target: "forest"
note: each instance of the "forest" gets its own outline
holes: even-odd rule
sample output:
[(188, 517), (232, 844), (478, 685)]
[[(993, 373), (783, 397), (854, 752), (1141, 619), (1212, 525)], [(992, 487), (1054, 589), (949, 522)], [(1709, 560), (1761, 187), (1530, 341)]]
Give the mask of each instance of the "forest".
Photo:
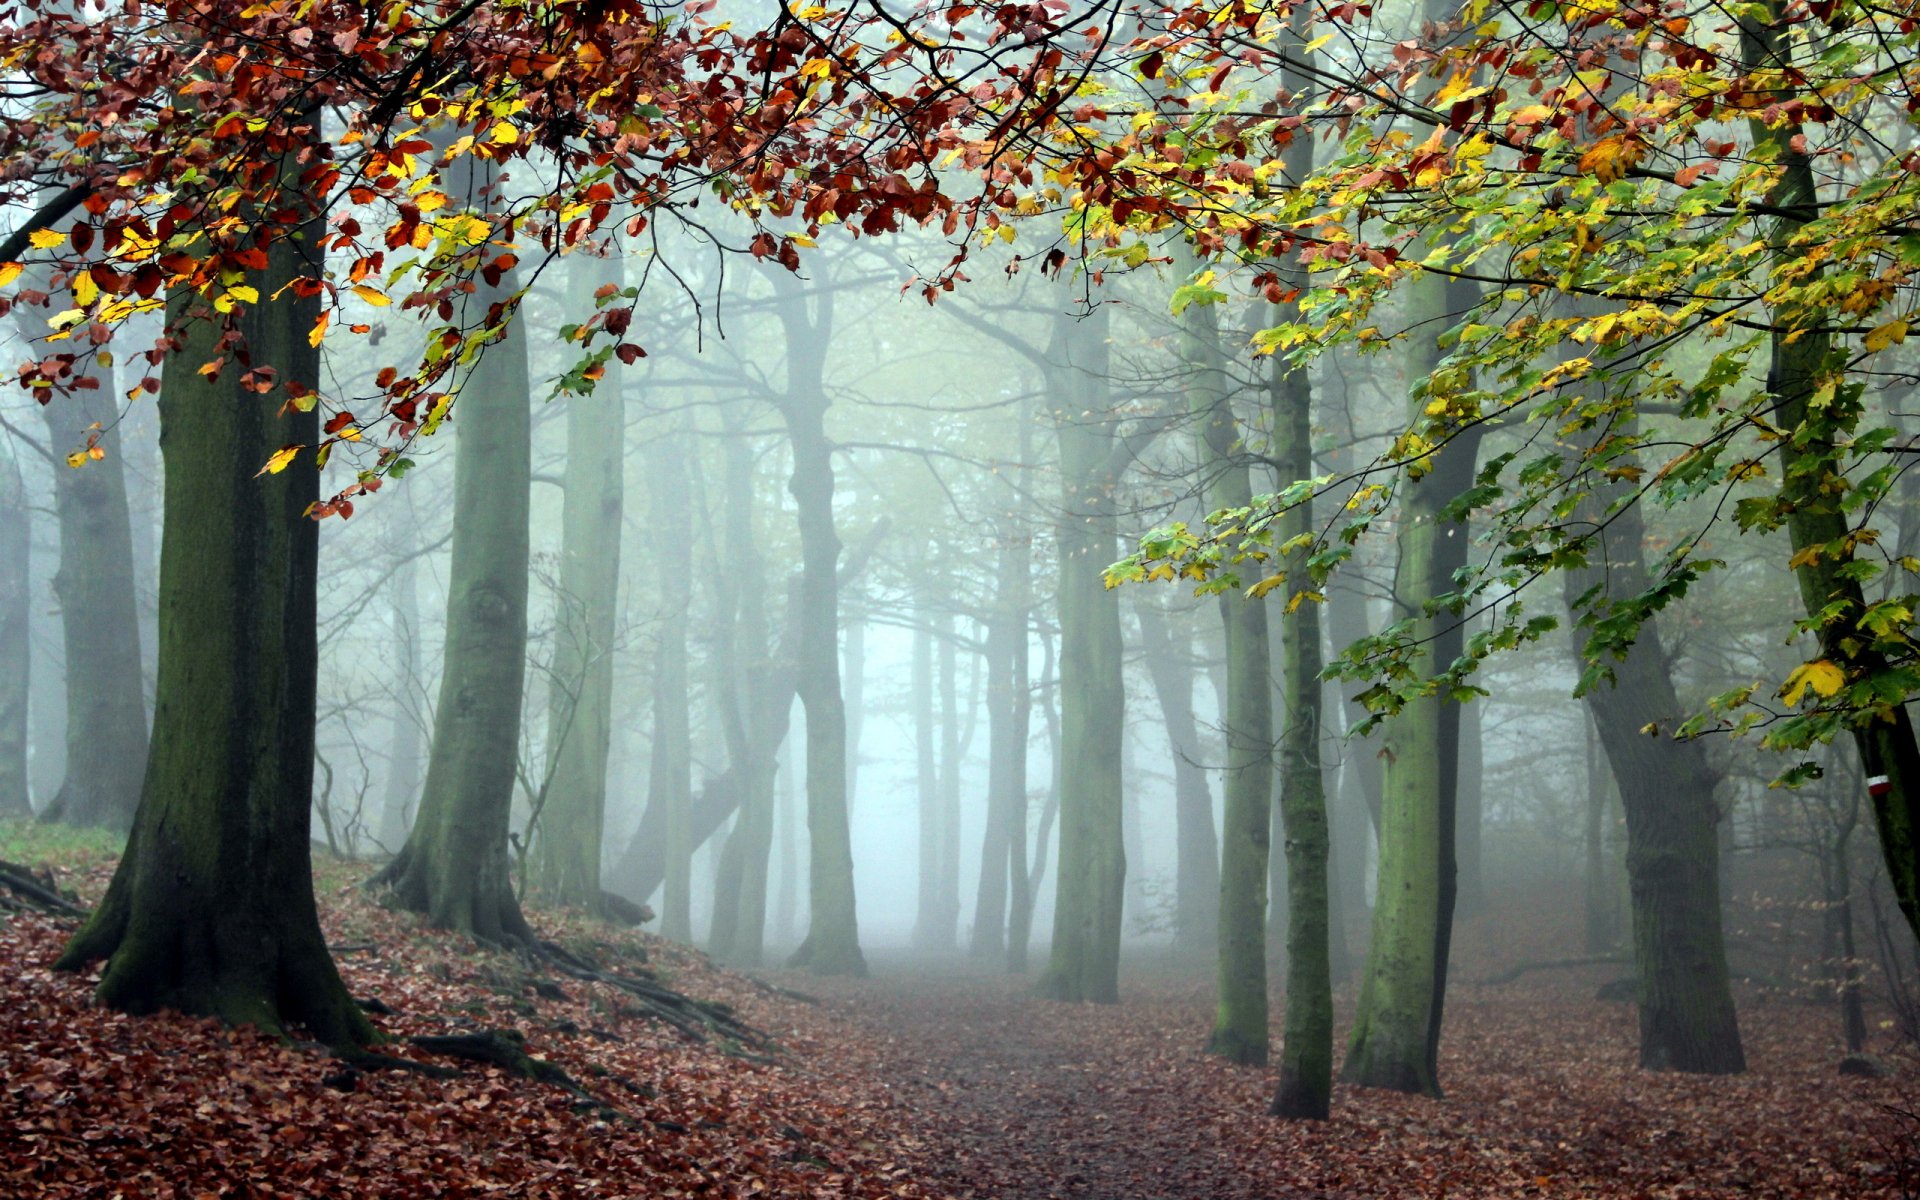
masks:
[(0, 1197), (1059, 1197), (1920, 1197), (1920, 473), (1920, 357), (1920, 5), (1814, 0), (0, 0), (0, 594)]

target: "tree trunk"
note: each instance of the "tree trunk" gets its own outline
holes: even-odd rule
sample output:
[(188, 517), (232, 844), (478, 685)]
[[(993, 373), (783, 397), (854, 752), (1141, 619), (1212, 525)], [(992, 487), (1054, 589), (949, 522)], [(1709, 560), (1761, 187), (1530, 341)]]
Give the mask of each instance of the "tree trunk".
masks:
[(148, 743), (129, 513), (111, 368), (94, 368), (103, 386), (59, 398), (42, 408), (52, 453), (59, 457), (85, 450), (92, 435), (106, 457), (74, 467), (53, 467), (61, 552), (53, 587), (61, 616), (66, 668), (66, 777), (41, 818), (81, 826), (128, 830), (141, 793)]
[[(1623, 660), (1611, 663), (1613, 681), (1589, 678), (1585, 697), (1625, 810), (1634, 949), (1640, 988), (1641, 1066), (1717, 1075), (1745, 1070), (1723, 943), (1714, 776), (1701, 742), (1676, 739), (1669, 732), (1684, 717), (1657, 622), (1648, 616)], [(1644, 563), (1642, 514), (1622, 484), (1608, 484), (1586, 497), (1577, 516), (1599, 528), (1584, 566), (1568, 569), (1563, 582), (1570, 605), (1595, 588), (1626, 602), (1652, 586)], [(1575, 629), (1576, 662), (1592, 675), (1583, 629)], [(1636, 432), (1631, 422), (1618, 422), (1608, 435), (1631, 441)], [(1641, 731), (1651, 722), (1665, 731), (1651, 736)]]
[(0, 440), (0, 817), (21, 818), (32, 816), (27, 760), (30, 665), (30, 586), (31, 512), (23, 479), (10, 439)]
[[(452, 540), (442, 677), (420, 810), (406, 845), (369, 885), (388, 887), (397, 906), (425, 915), (430, 924), (494, 944), (520, 944), (532, 939), (515, 893), (508, 856), (508, 833), (516, 776), (525, 670), (529, 552), (530, 419), (527, 347), (523, 329), (508, 329), (487, 347), (460, 386), (452, 414), (455, 433)], [(509, 270), (497, 287), (482, 286), (470, 303), (501, 304), (518, 289), (517, 273)]]
[[(1320, 751), (1322, 720), (1322, 651), (1319, 604), (1308, 594), (1316, 590), (1303, 550), (1285, 558), (1285, 615), (1281, 617), (1282, 706), (1280, 807), (1287, 869), (1286, 1012), (1279, 1082), (1270, 1106), (1272, 1115), (1301, 1119), (1326, 1120), (1332, 1095), (1333, 1019), (1329, 924), (1333, 901), (1330, 879), (1330, 835)], [(1276, 357), (1269, 382), (1274, 434), (1273, 458), (1281, 487), (1312, 477), (1312, 388), (1306, 369), (1291, 369)], [(1283, 545), (1317, 531), (1312, 504), (1306, 500), (1277, 517), (1273, 531), (1276, 544)]]
[(1123, 650), (1117, 594), (1104, 586), (1103, 572), (1116, 556), (1114, 430), (1108, 402), (1109, 316), (1103, 304), (1083, 318), (1060, 317), (1051, 359), (1058, 365), (1050, 382), (1061, 462), (1062, 509), (1056, 535), (1059, 561), (1057, 595), (1061, 642), (1061, 782), (1059, 863), (1050, 962), (1037, 987), (1038, 994), (1058, 1000), (1116, 1003), (1126, 864), (1123, 841), (1121, 757), (1124, 734)]
[(969, 950), (975, 960), (1004, 959), (1010, 873), (1012, 786), (1012, 730), (1014, 695), (1013, 629), (1007, 615), (997, 611), (988, 618), (984, 667), (987, 676), (986, 695), (989, 724), (989, 773), (980, 872)]
[[(1265, 1064), (1268, 1053), (1266, 928), (1273, 787), (1273, 697), (1266, 605), (1230, 590), (1218, 601), (1224, 636), (1228, 691), (1222, 721), (1226, 752), (1216, 967), (1216, 1015), (1207, 1050), (1239, 1064)], [(1201, 466), (1210, 483), (1205, 500), (1210, 510), (1248, 507), (1253, 499), (1246, 448), (1231, 406), (1233, 386), (1219, 342), (1217, 314), (1211, 305), (1193, 304), (1183, 314), (1180, 342), (1187, 378), (1188, 407), (1199, 422)], [(1245, 586), (1257, 582), (1257, 565), (1248, 561)], [(1324, 974), (1324, 898), (1322, 894), (1321, 955)], [(1324, 819), (1322, 815), (1321, 869), (1324, 873)]]
[[(546, 902), (597, 911), (601, 903), (601, 869), (607, 766), (612, 730), (613, 643), (616, 636), (624, 482), (625, 413), (620, 378), (612, 378), (590, 393), (566, 398), (566, 453), (554, 657), (549, 690), (546, 769), (537, 830), (534, 888)], [(620, 261), (576, 253), (568, 271), (571, 315), (583, 321), (593, 313), (599, 288), (623, 284)], [(662, 579), (685, 578), (684, 572), (664, 572)]]
[[(1354, 1083), (1438, 1096), (1437, 1058), (1456, 883), (1454, 798), (1459, 708), (1443, 695), (1414, 697), (1385, 725), (1380, 754), (1384, 761), (1377, 896), (1366, 972), (1342, 1078)], [(1466, 531), (1443, 520), (1443, 509), (1472, 482), (1478, 436), (1464, 429), (1429, 458), (1419, 479), (1403, 471), (1396, 486), (1399, 497), (1395, 606), (1400, 616), (1411, 619), (1413, 640), (1430, 647), (1428, 660), (1436, 671), (1450, 665), (1459, 652), (1462, 619), (1449, 610), (1429, 611), (1429, 601), (1454, 589), (1453, 570), (1464, 561)], [(1446, 320), (1453, 300), (1441, 278), (1421, 278), (1410, 285), (1408, 327), (1423, 331)], [(1406, 371), (1411, 381), (1426, 381), (1439, 363), (1438, 347), (1422, 333), (1413, 343)], [(1413, 388), (1411, 418), (1418, 420), (1427, 401), (1425, 387)]]
[(940, 752), (937, 779), (940, 846), (937, 923), (938, 935), (948, 944), (957, 944), (961, 909), (960, 846), (961, 770), (964, 756), (963, 745), (965, 724), (972, 719), (971, 695), (967, 712), (963, 712), (959, 698), (958, 661), (954, 617), (948, 612), (938, 619), (935, 637), (938, 654)]
[(1143, 656), (1168, 737), (1170, 763), (1174, 779), (1176, 834), (1175, 950), (1182, 955), (1206, 956), (1216, 950), (1220, 896), (1220, 850), (1201, 740), (1193, 712), (1194, 655), (1184, 613), (1175, 618), (1153, 606), (1149, 600), (1136, 598)]
[(809, 932), (789, 962), (821, 974), (865, 974), (867, 968), (859, 946), (846, 781), (847, 735), (839, 666), (838, 561), (842, 546), (835, 530), (833, 447), (825, 432), (824, 419), (830, 400), (824, 385), (824, 357), (832, 334), (832, 292), (822, 292), (812, 315), (796, 281), (782, 274), (774, 276), (779, 315), (786, 333), (788, 380), (781, 407), (793, 453), (793, 473), (788, 486), (796, 505), (801, 545), (802, 571), (797, 691), (807, 716), (807, 820), (809, 835)]
[[(307, 257), (319, 226), (311, 222), (269, 242), (259, 293), (276, 299), (234, 312), (247, 352), (216, 376), (199, 373), (204, 364), (232, 351), (216, 348), (223, 334), (205, 299), (177, 292), (167, 306), (175, 344), (165, 363), (159, 405), (166, 465), (155, 729), (133, 832), (104, 897), (56, 964), (71, 971), (105, 958), (97, 996), (108, 1007), (140, 1015), (168, 1008), (281, 1031), (300, 1026), (331, 1046), (365, 1043), (374, 1034), (340, 980), (322, 935), (312, 892), (309, 831), (314, 753), (318, 525), (304, 516), (318, 495), (318, 474), (306, 459), (274, 475), (259, 472), (282, 445), (318, 443), (320, 414), (289, 403), (288, 383), (320, 384), (318, 354), (307, 338), (319, 310), (318, 291), (305, 296), (287, 287), (295, 278), (319, 276), (320, 264)], [(242, 385), (243, 363), (274, 367), (279, 385), (263, 396)]]
[[(691, 944), (692, 854), (707, 838), (695, 839), (693, 831), (691, 764), (691, 733), (687, 623), (691, 597), (690, 572), (683, 570), (659, 571), (660, 592), (652, 692), (653, 737), (649, 766), (649, 809), (658, 809), (664, 815), (666, 851), (660, 933), (665, 937)], [(668, 528), (685, 521), (690, 504), (685, 456), (691, 449), (678, 431), (660, 433), (649, 448), (651, 484), (650, 517), (655, 528)]]
[(394, 853), (403, 845), (410, 830), (419, 793), (424, 740), (420, 714), (414, 710), (414, 697), (424, 686), (419, 679), (421, 637), (417, 580), (419, 549), (417, 526), (409, 515), (400, 518), (397, 552), (401, 556), (389, 579), (397, 678), (393, 681), (388, 760), (378, 842), (383, 852)]
[(915, 730), (918, 855), (916, 920), (913, 940), (916, 949), (931, 952), (952, 950), (951, 943), (942, 944), (938, 918), (938, 901), (941, 827), (936, 767), (934, 704), (932, 616), (924, 604), (917, 607), (913, 638), (911, 688)]
[(1586, 725), (1586, 767), (1587, 785), (1584, 809), (1584, 928), (1586, 952), (1590, 955), (1606, 954), (1616, 947), (1619, 939), (1617, 899), (1618, 892), (1612, 858), (1607, 849), (1606, 832), (1610, 817), (1609, 788), (1610, 776), (1589, 712), (1589, 720)]

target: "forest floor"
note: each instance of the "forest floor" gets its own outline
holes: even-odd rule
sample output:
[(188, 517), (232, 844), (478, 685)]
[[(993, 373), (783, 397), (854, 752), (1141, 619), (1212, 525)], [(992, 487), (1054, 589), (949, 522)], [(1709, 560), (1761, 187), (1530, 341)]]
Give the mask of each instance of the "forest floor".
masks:
[[(375, 1022), (391, 1036), (509, 1028), (580, 1083), (579, 1093), (470, 1064), (452, 1081), (399, 1072), (349, 1073), (318, 1049), (173, 1015), (133, 1020), (92, 1006), (88, 979), (46, 969), (72, 923), (35, 916), (0, 917), (0, 1197), (538, 1197), (808, 1196), (1125, 1200), (1260, 1197), (1693, 1197), (1910, 1196), (1920, 1158), (1920, 1126), (1888, 1109), (1920, 1107), (1920, 1074), (1909, 1061), (1893, 1080), (1840, 1079), (1830, 1009), (1743, 994), (1742, 1023), (1752, 1070), (1731, 1080), (1655, 1075), (1635, 1070), (1633, 1009), (1590, 998), (1609, 968), (1543, 972), (1503, 986), (1455, 985), (1443, 1047), (1444, 1102), (1338, 1087), (1332, 1122), (1290, 1125), (1263, 1116), (1273, 1071), (1229, 1066), (1199, 1054), (1210, 1020), (1209, 988), (1148, 959), (1130, 970), (1120, 1006), (1067, 1006), (1031, 999), (1024, 982), (875, 955), (873, 980), (822, 980), (776, 972), (748, 979), (646, 935), (540, 916), (543, 932), (612, 963), (646, 964), (687, 994), (725, 1001), (778, 1044), (772, 1057), (686, 1037), (640, 1016), (617, 988), (548, 978), (511, 955), (481, 953), (371, 904), (354, 886), (363, 869), (330, 864), (319, 875), (324, 920), (351, 991), (392, 1008)], [(105, 884), (112, 854), (85, 848), (58, 852), (61, 882), (90, 902)], [(0, 858), (26, 858), (3, 827)], [(393, 1052), (447, 1064), (401, 1043)]]

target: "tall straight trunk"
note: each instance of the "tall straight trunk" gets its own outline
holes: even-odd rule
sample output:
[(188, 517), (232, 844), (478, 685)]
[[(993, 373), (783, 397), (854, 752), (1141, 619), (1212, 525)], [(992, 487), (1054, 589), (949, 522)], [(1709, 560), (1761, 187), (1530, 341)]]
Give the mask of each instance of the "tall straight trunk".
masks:
[[(547, 766), (537, 834), (534, 887), (546, 902), (597, 911), (601, 903), (601, 869), (607, 765), (612, 733), (613, 647), (617, 615), (624, 488), (623, 453), (626, 415), (618, 376), (591, 393), (566, 398), (566, 452), (554, 659), (547, 716)], [(619, 260), (576, 254), (568, 274), (571, 314), (583, 320), (594, 311), (597, 290), (624, 283)], [(664, 572), (662, 579), (684, 578), (684, 572)]]
[(796, 781), (795, 756), (790, 738), (782, 744), (779, 754), (781, 764), (777, 778), (777, 860), (779, 885), (774, 903), (773, 932), (783, 945), (795, 942), (799, 915), (798, 816), (796, 811), (800, 789)]
[(1011, 725), (1013, 701), (1013, 660), (1010, 622), (998, 611), (988, 619), (984, 667), (987, 676), (986, 697), (989, 720), (989, 773), (980, 871), (969, 950), (974, 959), (1000, 959), (1004, 957), (1009, 875), (1011, 807), (1014, 802), (1009, 775), (1011, 765)]
[[(451, 417), (455, 432), (452, 539), (442, 674), (420, 811), (404, 848), (369, 884), (389, 888), (397, 907), (424, 914), (431, 924), (495, 944), (519, 944), (532, 940), (514, 889), (508, 854), (508, 833), (515, 785), (525, 671), (529, 561), (530, 414), (528, 349), (522, 327), (505, 329), (489, 344), (460, 385)], [(497, 287), (482, 286), (469, 301), (486, 313), (519, 290), (517, 272), (509, 270)]]
[[(1238, 1063), (1265, 1064), (1268, 1053), (1266, 928), (1273, 783), (1273, 699), (1267, 614), (1264, 604), (1230, 591), (1218, 600), (1226, 650), (1227, 692), (1222, 724), (1226, 750), (1216, 965), (1216, 1015), (1207, 1050)], [(1198, 421), (1202, 470), (1211, 481), (1205, 499), (1210, 510), (1248, 507), (1253, 499), (1248, 455), (1232, 407), (1233, 384), (1220, 344), (1216, 309), (1196, 303), (1183, 314), (1180, 342), (1185, 367), (1189, 408)], [(1322, 897), (1321, 952), (1324, 963), (1324, 893)], [(1321, 844), (1324, 871), (1324, 817)]]
[(1041, 814), (1036, 826), (1028, 884), (1030, 893), (1037, 897), (1046, 877), (1050, 855), (1052, 834), (1059, 812), (1063, 766), (1060, 751), (1062, 741), (1058, 700), (1057, 657), (1054, 650), (1055, 641), (1044, 628), (1040, 632), (1043, 660), (1041, 679), (1037, 689), (1049, 764), (1049, 785)]
[(1173, 617), (1143, 600), (1136, 607), (1144, 659), (1167, 733), (1170, 763), (1174, 779), (1176, 835), (1175, 949), (1183, 955), (1211, 955), (1216, 949), (1220, 895), (1220, 851), (1201, 740), (1193, 709), (1194, 658), (1185, 614)]
[(32, 815), (27, 764), (30, 667), (30, 583), (31, 513), (23, 480), (10, 440), (0, 440), (0, 817), (27, 817)]
[[(1857, 624), (1867, 607), (1864, 589), (1852, 569), (1857, 549), (1847, 540), (1850, 522), (1841, 500), (1849, 490), (1836, 455), (1860, 412), (1860, 392), (1837, 378), (1845, 366), (1827, 329), (1782, 323), (1776, 310), (1766, 390), (1776, 399), (1772, 421), (1790, 435), (1782, 443), (1780, 502), (1793, 551), (1794, 570), (1805, 611), (1816, 620), (1822, 655), (1843, 669), (1849, 680), (1883, 674), (1889, 667), (1872, 634)], [(1920, 749), (1907, 705), (1895, 704), (1853, 723), (1851, 734), (1867, 777), (1885, 781), (1871, 791), (1876, 825), (1891, 888), (1911, 931), (1920, 937)], [(1770, 238), (1776, 256), (1783, 256), (1794, 233), (1816, 215), (1818, 196), (1811, 159), (1793, 145), (1803, 132), (1798, 123), (1767, 124), (1758, 120), (1749, 123), (1755, 147), (1772, 149), (1784, 170), (1767, 202), (1787, 214), (1776, 219)], [(1792, 50), (1783, 34), (1778, 4), (1769, 3), (1767, 15), (1742, 18), (1741, 52), (1746, 61), (1769, 70), (1790, 65)], [(1833, 390), (1832, 400), (1815, 404), (1823, 382)], [(1825, 321), (1824, 312), (1797, 319)]]
[(958, 659), (954, 619), (951, 613), (940, 616), (935, 633), (938, 656), (938, 670), (940, 749), (937, 781), (940, 834), (940, 857), (936, 923), (937, 935), (946, 944), (957, 944), (961, 906), (961, 883), (959, 866), (961, 785), (964, 727), (971, 714), (962, 712), (958, 675)]
[(396, 650), (396, 677), (392, 692), (388, 760), (378, 841), (389, 854), (404, 844), (412, 822), (420, 786), (424, 741), (420, 722), (413, 705), (420, 669), (420, 632), (418, 589), (418, 532), (410, 517), (402, 516), (397, 548), (401, 557), (388, 580), (392, 609), (392, 637)]
[(715, 654), (716, 688), (722, 705), (730, 772), (737, 778), (741, 796), (738, 818), (722, 852), (716, 885), (710, 951), (722, 960), (757, 967), (764, 957), (767, 917), (769, 860), (774, 838), (774, 788), (779, 754), (787, 739), (795, 692), (791, 639), (798, 622), (798, 585), (790, 585), (785, 635), (779, 647), (771, 644), (765, 602), (766, 576), (753, 531), (755, 484), (753, 452), (739, 408), (730, 407), (722, 411), (728, 435), (725, 445), (726, 514), (724, 555), (727, 565), (715, 589), (715, 605), (721, 616)]
[[(1384, 761), (1377, 896), (1366, 973), (1342, 1077), (1360, 1084), (1439, 1096), (1437, 1057), (1456, 883), (1453, 773), (1457, 768), (1458, 707), (1438, 695), (1414, 697), (1386, 724), (1379, 754)], [(1465, 532), (1442, 521), (1443, 509), (1471, 483), (1478, 438), (1464, 431), (1431, 455), (1419, 479), (1403, 474), (1398, 485), (1398, 561), (1393, 586), (1396, 611), (1412, 621), (1411, 637), (1429, 647), (1429, 663), (1441, 670), (1459, 654), (1461, 619), (1448, 610), (1429, 611), (1430, 599), (1453, 590), (1453, 570), (1465, 558)], [(1410, 284), (1408, 326), (1422, 332), (1445, 321), (1453, 304), (1447, 285), (1438, 277), (1424, 277)], [(1425, 380), (1439, 363), (1438, 347), (1423, 334), (1412, 345), (1406, 373), (1411, 381)], [(1410, 419), (1419, 420), (1426, 401), (1424, 389), (1413, 390)]]
[(913, 942), (917, 950), (942, 951), (953, 949), (950, 941), (942, 942), (943, 933), (950, 934), (952, 929), (942, 930), (939, 919), (939, 897), (942, 831), (936, 765), (937, 759), (935, 741), (932, 616), (923, 603), (916, 611), (911, 670), (911, 689), (915, 728), (918, 866), (916, 919)]
[(105, 457), (77, 467), (55, 466), (55, 503), (62, 548), (52, 587), (60, 610), (66, 666), (66, 775), (57, 794), (40, 816), (72, 825), (129, 829), (141, 791), (148, 741), (128, 499), (112, 370), (97, 366), (102, 387), (60, 398), (42, 407), (51, 450), (58, 457), (85, 450), (91, 434)]
[(1126, 864), (1123, 840), (1121, 756), (1124, 728), (1123, 648), (1117, 593), (1104, 587), (1103, 572), (1116, 556), (1115, 483), (1119, 469), (1109, 402), (1109, 314), (1100, 304), (1082, 319), (1063, 315), (1056, 326), (1049, 383), (1060, 453), (1062, 508), (1057, 528), (1061, 717), (1060, 844), (1050, 961), (1036, 989), (1042, 996), (1065, 1001), (1116, 1002)]
[(1594, 956), (1614, 950), (1619, 938), (1616, 882), (1612, 859), (1608, 851), (1606, 833), (1610, 817), (1609, 784), (1611, 779), (1596, 732), (1593, 728), (1589, 706), (1589, 719), (1585, 726), (1586, 795), (1583, 813), (1584, 885), (1584, 931), (1586, 951)]
[[(1317, 589), (1302, 551), (1285, 559), (1284, 614), (1281, 618), (1281, 674), (1280, 804), (1287, 871), (1286, 1008), (1280, 1077), (1269, 1111), (1280, 1117), (1321, 1120), (1328, 1117), (1332, 1086), (1333, 1028), (1330, 915), (1334, 902), (1330, 880), (1330, 833), (1321, 760), (1322, 700), (1322, 649), (1319, 605), (1308, 595)], [(1273, 422), (1272, 456), (1281, 487), (1312, 477), (1312, 386), (1307, 372), (1275, 359), (1268, 386)], [(1311, 536), (1316, 527), (1311, 501), (1298, 504), (1278, 517), (1273, 531), (1276, 545)]]
[[(1028, 818), (1030, 775), (1029, 771), (1033, 701), (1031, 654), (1033, 540), (1030, 526), (1015, 511), (1002, 526), (1002, 583), (1006, 587), (1013, 656), (1013, 730), (1008, 740), (1012, 757), (1007, 784), (1014, 801), (1010, 817), (1008, 850), (1010, 887), (1006, 966), (1009, 974), (1025, 974), (1029, 965), (1028, 953), (1034, 902), (1032, 883), (1028, 868)], [(1019, 500), (1029, 493), (1032, 483), (1034, 420), (1031, 398), (1022, 400), (1018, 416)]]
[[(1648, 617), (1622, 660), (1611, 663), (1613, 682), (1597, 681), (1584, 695), (1625, 811), (1634, 950), (1639, 980), (1640, 1064), (1647, 1068), (1718, 1074), (1742, 1071), (1745, 1065), (1730, 987), (1722, 929), (1715, 776), (1700, 742), (1642, 733), (1649, 722), (1670, 728), (1683, 718), (1657, 620)], [(1639, 596), (1652, 585), (1644, 561), (1643, 516), (1623, 485), (1608, 483), (1585, 499), (1578, 516), (1600, 528), (1584, 566), (1568, 570), (1563, 581), (1569, 604), (1596, 588), (1621, 601)], [(1587, 657), (1584, 632), (1576, 630), (1574, 650), (1583, 668)], [(1633, 424), (1616, 422), (1609, 435), (1632, 439)]]
[[(649, 768), (649, 807), (659, 809), (665, 817), (666, 853), (660, 932), (664, 937), (691, 943), (692, 855), (697, 846), (693, 834), (691, 763), (691, 727), (687, 625), (691, 597), (690, 574), (682, 569), (659, 572), (661, 591), (652, 688), (653, 737)], [(649, 449), (651, 485), (650, 520), (655, 528), (670, 528), (687, 520), (690, 490), (685, 458), (691, 449), (686, 438), (676, 431), (657, 436)]]
[(786, 334), (787, 388), (780, 405), (793, 453), (793, 472), (788, 486), (796, 504), (802, 559), (800, 633), (797, 642), (797, 691), (807, 715), (807, 819), (809, 835), (809, 931), (789, 962), (821, 974), (865, 974), (866, 966), (859, 946), (849, 816), (847, 804), (847, 733), (839, 664), (839, 539), (835, 528), (833, 448), (823, 423), (830, 400), (824, 381), (825, 354), (832, 335), (832, 291), (822, 291), (810, 309), (798, 282), (782, 274), (774, 276), (779, 315)]
[(1455, 832), (1458, 869), (1458, 910), (1469, 915), (1480, 912), (1486, 904), (1482, 844), (1484, 770), (1482, 736), (1484, 704), (1465, 707), (1455, 706), (1460, 718), (1458, 745)]
[(369, 1041), (374, 1032), (343, 986), (322, 936), (312, 891), (309, 832), (314, 756), (318, 526), (304, 515), (318, 496), (319, 474), (304, 460), (276, 474), (260, 474), (262, 466), (282, 445), (320, 441), (320, 414), (289, 403), (288, 384), (319, 385), (319, 354), (307, 338), (319, 310), (318, 289), (304, 295), (288, 285), (321, 274), (313, 224), (261, 226), (268, 261), (257, 290), (275, 300), (232, 313), (251, 365), (274, 367), (277, 386), (264, 396), (243, 385), (239, 361), (212, 376), (199, 369), (231, 350), (206, 298), (177, 292), (167, 306), (175, 343), (165, 362), (159, 407), (166, 464), (155, 729), (134, 827), (106, 894), (56, 964), (71, 971), (105, 958), (96, 996), (111, 1008), (138, 1014), (169, 1008), (277, 1031), (303, 1026), (320, 1041), (340, 1047)]
[(861, 745), (865, 726), (866, 624), (864, 617), (854, 616), (845, 621), (842, 638), (843, 672), (847, 718), (846, 757), (846, 803), (850, 813), (857, 800)]

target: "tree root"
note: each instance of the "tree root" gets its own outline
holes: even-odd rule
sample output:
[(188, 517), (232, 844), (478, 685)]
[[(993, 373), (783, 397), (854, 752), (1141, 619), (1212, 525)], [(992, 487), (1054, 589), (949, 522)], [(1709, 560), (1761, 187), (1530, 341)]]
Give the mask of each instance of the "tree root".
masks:
[(37, 876), (33, 869), (24, 865), (0, 861), (0, 912), (33, 912), (77, 918), (86, 916), (88, 911), (59, 892), (50, 869), (43, 868)]
[(524, 1036), (515, 1031), (487, 1031), (449, 1035), (419, 1035), (408, 1038), (409, 1043), (431, 1053), (465, 1059), (499, 1067), (521, 1077), (557, 1085), (584, 1096), (584, 1092), (565, 1070), (550, 1062), (530, 1056), (526, 1050)]
[(776, 1049), (767, 1036), (738, 1018), (727, 1003), (690, 998), (648, 977), (609, 971), (591, 959), (552, 942), (538, 941), (527, 951), (531, 962), (576, 980), (606, 984), (624, 992), (635, 1001), (643, 1014), (668, 1024), (693, 1041), (706, 1042), (710, 1034), (733, 1044), (768, 1053)]

